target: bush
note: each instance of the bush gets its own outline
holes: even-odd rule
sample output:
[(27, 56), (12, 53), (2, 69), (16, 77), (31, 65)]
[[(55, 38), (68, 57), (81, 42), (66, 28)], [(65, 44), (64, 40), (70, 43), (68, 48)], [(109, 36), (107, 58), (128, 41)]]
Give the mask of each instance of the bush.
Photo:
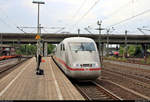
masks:
[(149, 56), (146, 61), (146, 64), (150, 64), (150, 56)]
[(136, 46), (134, 45), (130, 45), (128, 49), (128, 52), (130, 57), (134, 57), (136, 50)]
[(148, 57), (147, 58), (145, 63), (145, 59), (142, 59), (141, 62), (143, 64), (150, 64), (150, 56)]
[(124, 47), (122, 46), (120, 46), (119, 51), (119, 55), (122, 56), (123, 56), (124, 51)]
[(127, 61), (127, 59), (126, 58), (122, 58), (122, 57), (117, 58), (113, 56), (109, 56), (111, 57), (105, 57), (104, 59), (108, 60), (117, 61)]
[(145, 64), (145, 60), (143, 58), (141, 61), (142, 64)]

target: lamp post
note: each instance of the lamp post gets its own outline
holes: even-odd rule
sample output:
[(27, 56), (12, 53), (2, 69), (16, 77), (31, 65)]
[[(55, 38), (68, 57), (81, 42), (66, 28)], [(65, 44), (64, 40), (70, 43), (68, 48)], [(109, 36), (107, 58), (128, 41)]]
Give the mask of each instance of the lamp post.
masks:
[(125, 55), (124, 56), (126, 59), (127, 55), (127, 50), (128, 52), (127, 43), (127, 32), (129, 31), (125, 30)]
[(80, 29), (78, 29), (78, 36), (79, 38), (80, 30)]
[(33, 1), (32, 3), (38, 4), (38, 11), (37, 24), (37, 37), (36, 35), (37, 43), (37, 58), (36, 56), (37, 60), (37, 74), (40, 74), (40, 70), (41, 71), (39, 67), (40, 66), (39, 57), (39, 56), (41, 52), (40, 49), (41, 51), (41, 41), (40, 43), (41, 38), (41, 34), (40, 29), (41, 29), (39, 21), (40, 11), (40, 4), (45, 4), (45, 2), (37, 1)]
[(102, 31), (101, 26), (102, 21), (100, 20), (101, 21), (97, 21), (97, 25), (99, 26), (98, 31), (99, 29), (99, 51), (100, 59), (101, 67), (102, 65), (103, 67), (102, 62), (101, 49), (101, 29)]
[(110, 29), (106, 29), (107, 33), (107, 56), (109, 56), (109, 35)]
[(39, 18), (40, 14), (39, 16), (40, 12), (40, 4), (45, 4), (45, 2), (37, 1), (33, 1), (32, 3), (38, 4), (38, 17), (37, 22), (37, 26), (38, 30), (37, 28), (37, 34), (39, 34), (40, 30)]

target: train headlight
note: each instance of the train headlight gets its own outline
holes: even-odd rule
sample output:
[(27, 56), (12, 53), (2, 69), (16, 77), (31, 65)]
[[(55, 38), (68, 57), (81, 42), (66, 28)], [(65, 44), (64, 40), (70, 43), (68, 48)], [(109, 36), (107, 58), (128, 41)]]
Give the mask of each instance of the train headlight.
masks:
[(91, 65), (93, 66), (91, 67), (98, 67), (98, 64), (96, 63)]
[(79, 68), (80, 66), (80, 64), (73, 64), (73, 67), (75, 67)]

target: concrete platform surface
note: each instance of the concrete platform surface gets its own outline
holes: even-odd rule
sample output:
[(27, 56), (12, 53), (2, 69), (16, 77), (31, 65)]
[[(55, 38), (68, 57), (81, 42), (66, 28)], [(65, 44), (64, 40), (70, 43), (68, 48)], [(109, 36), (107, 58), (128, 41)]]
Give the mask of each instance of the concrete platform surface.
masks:
[(44, 57), (45, 62), (42, 62), (40, 67), (44, 70), (44, 75), (36, 75), (36, 60), (34, 56), (33, 58), (32, 58), (24, 63), (19, 67), (14, 70), (10, 73), (1, 79), (0, 80), (0, 100), (84, 100), (84, 99), (81, 95), (66, 77), (54, 63), (50, 57)]

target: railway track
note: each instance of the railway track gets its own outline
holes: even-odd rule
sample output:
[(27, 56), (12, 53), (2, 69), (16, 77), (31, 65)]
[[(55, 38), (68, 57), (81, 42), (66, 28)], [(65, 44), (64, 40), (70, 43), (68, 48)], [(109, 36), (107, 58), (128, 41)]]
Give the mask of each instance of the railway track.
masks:
[(110, 72), (118, 74), (125, 76), (129, 78), (131, 78), (135, 80), (137, 80), (149, 85), (150, 81), (150, 79), (145, 77), (139, 76), (137, 73), (136, 75), (122, 72), (120, 71), (116, 71), (108, 69), (103, 70), (109, 72)]
[(14, 58), (12, 59), (1, 60), (0, 62), (0, 66), (8, 63), (16, 60), (16, 58)]
[[(4, 77), (6, 75), (13, 70), (22, 63), (27, 60), (29, 59), (27, 58), (22, 60), (19, 62), (15, 62), (17, 63), (7, 65), (7, 63), (5, 63), (6, 65), (0, 68), (0, 78)], [(8, 62), (12, 62), (10, 61), (5, 61)], [(16, 60), (17, 60), (17, 59), (16, 58)], [(3, 62), (4, 62), (4, 61), (3, 60)]]
[(93, 81), (88, 81), (90, 82), (75, 82), (75, 85), (76, 87), (81, 93), (85, 98), (85, 99), (90, 100), (121, 100), (123, 99), (119, 97), (114, 94), (101, 86), (97, 83)]
[(108, 71), (103, 71), (103, 77), (106, 77), (106, 80), (109, 80), (115, 83), (116, 83), (121, 86), (126, 87), (126, 89), (128, 89), (133, 92), (138, 96), (143, 97), (143, 99), (148, 99), (149, 101), (150, 97), (150, 85), (141, 81), (137, 80), (127, 76), (125, 76), (122, 74), (112, 72)]
[(109, 90), (113, 93), (120, 97), (124, 100), (149, 100), (150, 98), (133, 90), (123, 86), (122, 85), (110, 80), (103, 78), (99, 79), (97, 79), (96, 82), (108, 90)]
[[(73, 81), (71, 80), (73, 84), (76, 87), (86, 100), (150, 100), (150, 85), (148, 84), (149, 80), (148, 78), (145, 78), (134, 75), (127, 73), (120, 72), (118, 69), (113, 72), (112, 68), (104, 68), (102, 71), (102, 75), (103, 80), (101, 80), (97, 79), (100, 81), (94, 80), (96, 81), (83, 82), (79, 82)], [(132, 71), (131, 68), (130, 71)], [(110, 71), (108, 70), (110, 69)]]
[(105, 70), (109, 70), (116, 71), (117, 72), (126, 74), (138, 77), (144, 79), (150, 80), (150, 70), (138, 68), (131, 68), (127, 66), (117, 65), (118, 64), (105, 63)]
[[(123, 99), (119, 97), (109, 91), (101, 86), (95, 82), (93, 81), (84, 82), (80, 82), (73, 80), (70, 81), (73, 83), (73, 84), (83, 96), (85, 99), (90, 100), (121, 100)], [(58, 67), (59, 67), (53, 58), (52, 56), (52, 58), (53, 60)], [(61, 71), (63, 72), (62, 69)]]
[[(107, 67), (105, 67), (103, 71), (107, 73), (118, 75), (124, 79), (125, 82), (127, 78), (128, 82), (129, 81), (128, 83), (132, 83), (135, 85), (132, 85), (132, 86), (136, 87), (133, 89), (144, 94), (150, 96), (149, 94), (150, 87), (149, 82), (150, 84), (150, 79), (149, 77), (145, 77), (149, 75), (150, 75), (150, 74), (149, 70), (148, 72), (145, 70), (138, 69), (136, 70), (132, 68), (130, 68), (130, 70), (127, 68), (120, 68), (120, 69), (115, 66), (112, 67), (112, 66), (107, 65)], [(143, 71), (143, 75), (142, 73)], [(130, 86), (131, 87), (131, 84)]]

